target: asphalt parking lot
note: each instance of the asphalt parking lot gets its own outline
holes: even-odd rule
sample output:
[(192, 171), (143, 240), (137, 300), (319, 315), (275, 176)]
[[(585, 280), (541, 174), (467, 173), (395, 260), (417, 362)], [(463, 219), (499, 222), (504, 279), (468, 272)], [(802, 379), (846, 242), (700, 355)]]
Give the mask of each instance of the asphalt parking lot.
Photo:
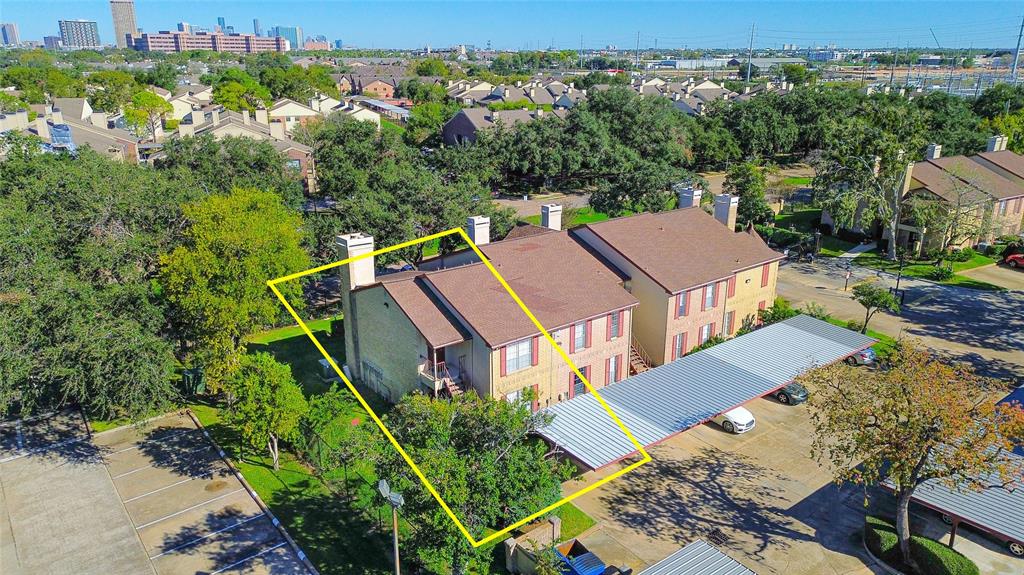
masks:
[(0, 550), (4, 554), (3, 573), (127, 573), (166, 575), (240, 573), (291, 575), (310, 572), (270, 517), (231, 470), (214, 445), (185, 413), (168, 415), (143, 426), (121, 428), (89, 437), (79, 416), (77, 424), (69, 413), (41, 424), (31, 423), (31, 433), (17, 423), (0, 428), (0, 454), (0, 481), (5, 499), (0, 503)]
[[(879, 490), (835, 486), (828, 471), (808, 456), (813, 433), (807, 406), (784, 406), (771, 399), (757, 399), (745, 406), (756, 416), (756, 428), (742, 435), (727, 434), (713, 424), (704, 424), (651, 448), (652, 462), (575, 500), (576, 505), (600, 522), (580, 538), (584, 544), (609, 562), (641, 570), (697, 538), (703, 538), (759, 574), (816, 575), (885, 573), (864, 552), (858, 535), (867, 511), (892, 515), (893, 499)], [(1021, 574), (1024, 560), (1012, 557), (995, 543), (962, 527), (957, 537), (956, 548), (976, 561), (984, 574)], [(915, 529), (939, 540), (948, 529), (933, 512), (915, 509), (912, 521)], [(613, 466), (566, 485), (566, 492), (575, 491), (597, 478), (614, 472), (619, 467)], [(871, 495), (866, 509), (865, 496)]]

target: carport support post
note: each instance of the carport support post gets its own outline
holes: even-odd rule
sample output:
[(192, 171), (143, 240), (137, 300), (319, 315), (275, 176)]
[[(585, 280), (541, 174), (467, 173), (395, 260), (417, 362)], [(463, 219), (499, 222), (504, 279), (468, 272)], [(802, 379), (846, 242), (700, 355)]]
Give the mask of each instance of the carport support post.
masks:
[(948, 544), (948, 547), (953, 548), (958, 527), (960, 522), (959, 519), (954, 518), (951, 525), (950, 536)]

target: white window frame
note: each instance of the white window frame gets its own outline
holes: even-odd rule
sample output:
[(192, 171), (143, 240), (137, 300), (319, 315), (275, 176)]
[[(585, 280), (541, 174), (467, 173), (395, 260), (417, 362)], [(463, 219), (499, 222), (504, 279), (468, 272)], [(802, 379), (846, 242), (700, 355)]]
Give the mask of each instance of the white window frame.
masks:
[(609, 370), (608, 379), (609, 383), (617, 383), (618, 380), (616, 376), (618, 369), (619, 355), (614, 355), (609, 358), (608, 367), (609, 365)]
[(700, 327), (699, 332), (699, 338), (698, 344), (702, 344), (707, 342), (712, 336), (712, 324), (708, 323)]
[(586, 348), (586, 332), (587, 322), (584, 321), (577, 324), (573, 327), (574, 333), (573, 349), (577, 351)]
[(677, 358), (681, 357), (685, 354), (684, 345), (685, 333), (679, 333), (675, 338), (675, 357)]
[(609, 318), (609, 322), (611, 322), (611, 338), (614, 339), (622, 336), (622, 327), (620, 319), (620, 312), (613, 312)]
[(522, 389), (518, 389), (518, 390), (508, 393), (505, 396), (506, 401), (512, 404), (516, 403), (521, 399), (522, 395)]
[(532, 338), (527, 338), (507, 345), (505, 352), (505, 373), (510, 374), (528, 368), (532, 366)]
[(717, 283), (712, 283), (707, 286), (705, 290), (704, 305), (704, 309), (713, 309), (715, 300), (715, 295), (717, 288)]

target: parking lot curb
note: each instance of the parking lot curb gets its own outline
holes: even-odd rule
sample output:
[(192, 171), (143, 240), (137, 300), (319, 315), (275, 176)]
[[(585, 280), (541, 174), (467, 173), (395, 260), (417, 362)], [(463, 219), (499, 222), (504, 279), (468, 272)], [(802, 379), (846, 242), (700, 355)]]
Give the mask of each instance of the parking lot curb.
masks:
[(270, 518), (273, 525), (287, 542), (303, 564), (312, 575), (320, 575), (318, 570), (311, 562), (301, 548), (284, 527), (282, 523), (273, 513), (247, 481), (222, 448), (210, 435), (199, 420), (191, 410), (186, 408), (184, 411), (203, 434), (206, 439), (213, 445), (221, 458), (227, 465), (234, 475), (265, 514)]
[(861, 532), (861, 541), (864, 549), (867, 554), (878, 566), (891, 575), (907, 575), (902, 572), (893, 568), (886, 563), (875, 556), (868, 547), (864, 538), (864, 529)]

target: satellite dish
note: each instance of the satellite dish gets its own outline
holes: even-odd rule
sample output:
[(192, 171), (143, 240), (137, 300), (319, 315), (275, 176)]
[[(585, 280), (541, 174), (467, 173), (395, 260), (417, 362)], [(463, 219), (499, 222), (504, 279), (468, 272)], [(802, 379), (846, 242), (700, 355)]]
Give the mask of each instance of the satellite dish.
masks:
[(386, 499), (390, 499), (391, 492), (390, 487), (387, 481), (382, 478), (378, 483), (378, 489), (382, 496)]

